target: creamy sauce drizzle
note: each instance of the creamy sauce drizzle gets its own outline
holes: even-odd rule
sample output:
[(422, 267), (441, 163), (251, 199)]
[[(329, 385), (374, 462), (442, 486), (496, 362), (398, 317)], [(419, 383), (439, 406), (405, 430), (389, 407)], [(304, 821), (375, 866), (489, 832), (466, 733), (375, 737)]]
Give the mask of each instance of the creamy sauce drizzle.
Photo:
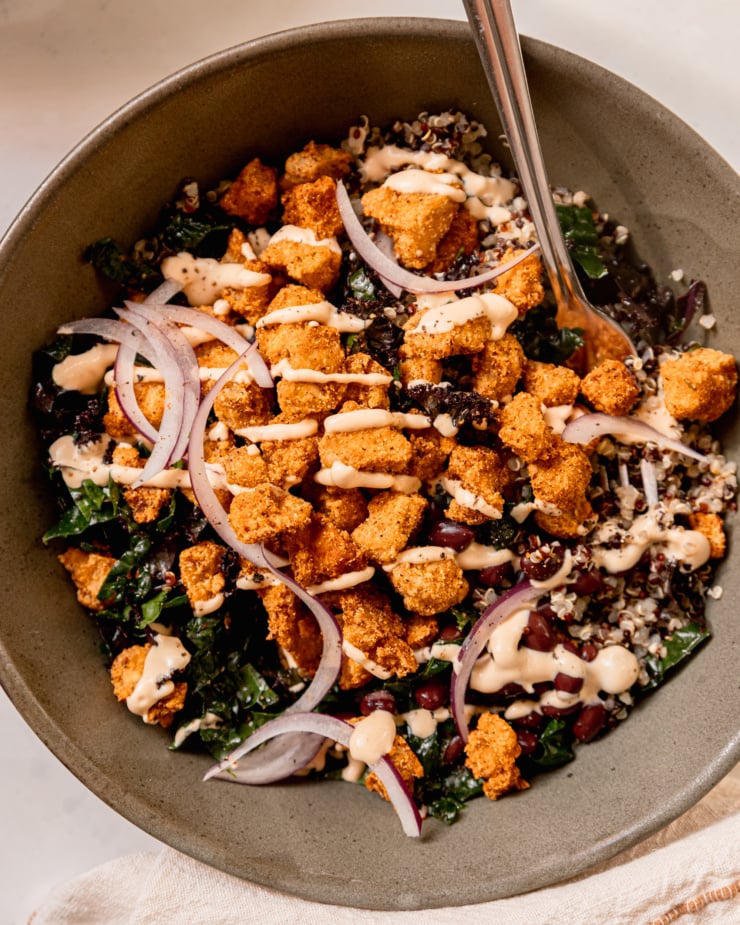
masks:
[(356, 724), (350, 738), (349, 747), (349, 754), (354, 760), (363, 762), (367, 764), (373, 764), (391, 751), (396, 735), (396, 723), (392, 714), (384, 710), (375, 710)]
[(383, 409), (368, 409), (364, 408), (328, 416), (323, 423), (325, 433), (345, 433), (377, 428), (386, 427), (418, 429), (424, 429), (431, 426), (431, 421), (426, 415), (387, 411)]
[(702, 533), (680, 527), (663, 527), (658, 522), (655, 511), (651, 510), (635, 519), (629, 529), (623, 534), (616, 525), (606, 525), (599, 530), (597, 538), (602, 543), (612, 537), (621, 537), (621, 545), (616, 549), (597, 544), (593, 546), (593, 557), (595, 562), (612, 574), (628, 570), (634, 567), (648, 547), (658, 544), (667, 557), (675, 561), (684, 562), (693, 569), (697, 569), (709, 559), (711, 549), (709, 541)]
[(373, 386), (389, 384), (394, 380), (391, 375), (375, 373), (348, 373), (340, 372), (326, 373), (308, 368), (293, 368), (288, 359), (283, 359), (272, 365), (270, 370), (273, 378), (282, 378), (287, 381), (307, 383), (323, 384), (332, 382), (343, 383), (354, 383)]
[(417, 564), (453, 559), (464, 570), (478, 570), (512, 561), (518, 557), (509, 549), (497, 549), (473, 541), (466, 549), (460, 552), (456, 552), (449, 547), (435, 546), (410, 547), (402, 551), (394, 561), (383, 565), (384, 571), (389, 572), (398, 566), (406, 563)]
[(177, 637), (172, 636), (154, 635), (153, 644), (146, 656), (143, 672), (132, 693), (126, 700), (127, 707), (133, 713), (140, 716), (147, 722), (146, 715), (153, 705), (173, 692), (176, 687), (170, 677), (177, 671), (184, 669), (192, 658)]
[(333, 579), (329, 579), (319, 584), (308, 586), (307, 591), (311, 594), (316, 595), (333, 591), (343, 590), (357, 585), (370, 580), (373, 576), (375, 572), (375, 567), (369, 566), (364, 569), (345, 573)]
[(301, 421), (293, 423), (278, 423), (262, 425), (252, 425), (241, 428), (235, 429), (234, 433), (239, 436), (244, 437), (254, 443), (264, 441), (285, 441), (305, 438), (316, 434), (318, 430), (318, 422), (312, 418), (307, 418)]
[(480, 512), (492, 519), (498, 519), (502, 517), (502, 512), (488, 503), (485, 499), (471, 491), (463, 487), (462, 483), (458, 480), (444, 476), (439, 479), (440, 486), (463, 507)]
[(377, 473), (360, 470), (336, 460), (330, 467), (320, 469), (314, 476), (314, 480), (319, 484), (344, 488), (359, 488), (390, 489), (410, 494), (418, 491), (421, 486), (421, 481), (416, 477), (405, 475), (397, 475), (389, 473)]
[(264, 286), (272, 282), (269, 274), (254, 272), (237, 263), (221, 262), (214, 258), (197, 258), (187, 252), (181, 252), (176, 255), (164, 259), (161, 264), (161, 270), (164, 277), (183, 284), (183, 290), (191, 305), (211, 305), (221, 296), (225, 288), (247, 288)]
[(85, 352), (68, 356), (53, 367), (52, 376), (54, 383), (62, 389), (75, 390), (87, 395), (94, 394), (99, 390), (106, 371), (115, 361), (118, 350), (118, 344), (97, 344)]
[(519, 316), (516, 307), (506, 298), (495, 293), (484, 293), (450, 301), (432, 308), (425, 312), (416, 326), (406, 332), (406, 336), (413, 336), (423, 334), (437, 334), (448, 333), (455, 328), (480, 317), (487, 317), (491, 325), (491, 339), (498, 340), (504, 336), (508, 327)]
[(317, 322), (344, 332), (352, 333), (361, 331), (371, 323), (347, 312), (339, 312), (328, 300), (324, 302), (295, 305), (268, 312), (257, 321), (258, 328), (276, 324)]
[(334, 252), (341, 255), (341, 249), (335, 236), (323, 239), (318, 239), (315, 233), (312, 229), (287, 224), (280, 227), (270, 238), (270, 245), (286, 241), (318, 247), (325, 247)]

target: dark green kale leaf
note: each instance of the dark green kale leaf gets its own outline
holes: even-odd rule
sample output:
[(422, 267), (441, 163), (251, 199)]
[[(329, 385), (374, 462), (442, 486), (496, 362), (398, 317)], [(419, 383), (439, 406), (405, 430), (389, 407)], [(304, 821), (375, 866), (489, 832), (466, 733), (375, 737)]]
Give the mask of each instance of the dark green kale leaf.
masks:
[(89, 527), (106, 523), (116, 520), (121, 516), (123, 505), (120, 486), (111, 479), (106, 486), (99, 486), (89, 479), (85, 479), (79, 488), (68, 490), (69, 503), (56, 525), (48, 530), (42, 537), (43, 542), (47, 543), (54, 539), (78, 536), (86, 531)]
[(561, 228), (569, 251), (574, 260), (591, 279), (598, 279), (607, 275), (607, 269), (597, 250), (598, 234), (594, 222), (592, 211), (587, 207), (556, 205), (556, 210)]
[(432, 678), (438, 678), (442, 681), (442, 676), (451, 672), (451, 666), (449, 662), (434, 658), (431, 658), (420, 670), (411, 675), (395, 680), (385, 682), (382, 687), (394, 695), (398, 712), (400, 713), (415, 709), (417, 705), (414, 699), (414, 690), (419, 684)]
[(556, 308), (544, 303), (533, 308), (521, 319), (513, 323), (509, 328), (509, 332), (517, 338), (528, 359), (553, 364), (561, 365), (578, 349), (584, 345), (582, 329), (559, 328), (556, 321)]
[(559, 767), (571, 761), (575, 757), (572, 746), (572, 734), (569, 723), (564, 719), (553, 718), (549, 720), (540, 735), (538, 745), (530, 760), (537, 766), (544, 769), (551, 769)]
[(430, 816), (448, 824), (454, 823), (467, 802), (472, 799), (481, 796), (483, 792), (483, 781), (475, 778), (470, 770), (464, 766), (459, 766), (441, 775), (438, 779), (428, 782), (423, 789), (423, 797)]
[(433, 419), (440, 414), (448, 414), (456, 427), (465, 423), (486, 424), (495, 422), (496, 405), (474, 390), (461, 390), (442, 385), (418, 381), (407, 386), (405, 392), (407, 396), (415, 402)]
[(695, 622), (691, 622), (685, 626), (675, 630), (664, 642), (666, 652), (664, 656), (648, 655), (645, 660), (645, 664), (649, 678), (648, 683), (641, 688), (646, 692), (656, 688), (665, 680), (666, 674), (683, 662), (689, 655), (711, 635), (708, 629)]
[(162, 281), (162, 275), (153, 262), (136, 259), (126, 253), (116, 241), (109, 237), (105, 237), (89, 245), (86, 249), (83, 256), (100, 274), (126, 289), (134, 289), (149, 291)]

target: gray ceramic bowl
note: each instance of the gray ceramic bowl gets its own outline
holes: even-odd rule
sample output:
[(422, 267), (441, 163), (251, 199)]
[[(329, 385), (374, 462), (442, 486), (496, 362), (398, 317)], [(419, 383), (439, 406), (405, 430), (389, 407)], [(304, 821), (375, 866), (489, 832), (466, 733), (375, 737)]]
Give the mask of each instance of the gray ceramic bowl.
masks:
[[(22, 714), (53, 752), (95, 793), (138, 826), (192, 856), (238, 876), (306, 898), (370, 908), (406, 909), (477, 902), (526, 891), (569, 877), (637, 842), (688, 808), (728, 771), (740, 757), (740, 696), (737, 683), (740, 627), (734, 608), (739, 570), (728, 561), (720, 573), (726, 594), (710, 608), (715, 636), (673, 683), (658, 691), (615, 734), (580, 750), (576, 762), (539, 780), (530, 791), (497, 802), (479, 801), (450, 829), (431, 820), (421, 841), (405, 839), (389, 805), (360, 788), (338, 783), (303, 783), (250, 789), (218, 782), (200, 783), (209, 759), (168, 751), (166, 738), (114, 703), (94, 634), (53, 554), (38, 539), (54, 515), (36, 463), (38, 447), (26, 412), (31, 350), (48, 341), (58, 322), (103, 310), (107, 295), (80, 256), (85, 244), (107, 234), (131, 243), (148, 225), (183, 175), (211, 181), (233, 174), (249, 156), (289, 151), (310, 138), (336, 141), (363, 112), (376, 124), (453, 106), (485, 121), (495, 144), (498, 122), (464, 23), (402, 19), (339, 22), (266, 37), (195, 64), (147, 92), (106, 121), (61, 164), (23, 211), (0, 249), (0, 314), (3, 319), (2, 412), (0, 679)], [(737, 256), (740, 251), (737, 176), (700, 138), (640, 91), (581, 59), (539, 42), (525, 41), (525, 56), (552, 182), (588, 190), (600, 205), (633, 229), (640, 250), (662, 279), (676, 266), (709, 281), (718, 327), (709, 340), (740, 351)], [(727, 435), (729, 451), (737, 453), (737, 431)]]

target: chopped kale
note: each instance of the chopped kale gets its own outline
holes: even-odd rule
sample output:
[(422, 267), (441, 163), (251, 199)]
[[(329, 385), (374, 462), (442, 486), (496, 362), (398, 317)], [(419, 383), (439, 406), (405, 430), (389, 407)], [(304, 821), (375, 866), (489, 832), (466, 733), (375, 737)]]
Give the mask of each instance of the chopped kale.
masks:
[(598, 235), (592, 211), (586, 207), (556, 205), (556, 210), (561, 228), (568, 248), (573, 259), (591, 279), (599, 279), (605, 276), (608, 271), (598, 252)]
[(425, 382), (409, 384), (405, 390), (406, 395), (415, 402), (433, 419), (442, 414), (448, 414), (456, 427), (465, 423), (478, 424), (491, 424), (495, 422), (497, 405), (473, 390), (463, 390)]
[(543, 303), (531, 309), (524, 317), (511, 325), (509, 331), (520, 343), (528, 359), (548, 363), (562, 365), (584, 343), (581, 329), (563, 327), (559, 328), (556, 321), (556, 309)]
[(67, 538), (80, 535), (90, 527), (116, 520), (121, 516), (122, 507), (120, 486), (111, 480), (104, 486), (99, 486), (87, 478), (78, 489), (69, 489), (69, 503), (56, 525), (48, 530), (42, 537), (44, 544), (54, 539)]
[(674, 669), (682, 662), (700, 645), (711, 635), (708, 629), (695, 622), (690, 622), (685, 626), (677, 629), (664, 641), (665, 653), (662, 657), (650, 654), (646, 657), (645, 662), (650, 681), (641, 689), (647, 691), (658, 687), (665, 679), (667, 673)]
[(572, 733), (569, 724), (566, 719), (554, 718), (549, 720), (539, 736), (539, 742), (536, 750), (530, 758), (533, 764), (542, 769), (551, 769), (559, 767), (571, 761), (575, 757), (572, 746)]

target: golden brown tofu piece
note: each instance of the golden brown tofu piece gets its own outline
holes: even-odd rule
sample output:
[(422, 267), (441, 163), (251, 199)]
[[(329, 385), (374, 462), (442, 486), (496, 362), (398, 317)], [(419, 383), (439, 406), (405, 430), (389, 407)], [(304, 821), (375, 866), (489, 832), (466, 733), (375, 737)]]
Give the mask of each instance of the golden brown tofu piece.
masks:
[[(274, 279), (270, 282), (263, 285), (240, 288), (224, 287), (220, 297), (229, 304), (233, 319), (238, 322), (243, 320), (253, 325), (265, 314), (267, 308), (279, 285), (278, 280)], [(242, 260), (245, 269), (258, 273), (270, 274), (271, 270), (262, 260)]]
[(284, 209), (283, 223), (311, 229), (319, 240), (334, 237), (340, 234), (344, 229), (336, 198), (336, 180), (324, 175), (311, 182), (302, 183), (293, 187), (285, 192), (282, 199)]
[(519, 342), (513, 335), (506, 333), (500, 340), (488, 340), (482, 350), (472, 359), (473, 381), (473, 389), (490, 400), (501, 401), (508, 396), (512, 395), (525, 367), (526, 360), (524, 352)]
[(270, 481), (267, 464), (260, 452), (254, 452), (254, 447), (244, 445), (242, 446), (233, 446), (221, 454), (220, 461), (224, 468), (228, 482), (233, 485), (248, 488), (254, 488), (259, 485)]
[(345, 393), (345, 386), (341, 383), (332, 382), (318, 383), (288, 381), (281, 379), (277, 384), (276, 390), (278, 403), (283, 413), (292, 416), (294, 420), (329, 413), (337, 409), (342, 400)]
[[(388, 409), (390, 405), (389, 392), (389, 383), (370, 385), (355, 382), (347, 384), (343, 398), (347, 401), (352, 401), (363, 407)], [(388, 371), (365, 352), (348, 355), (345, 361), (345, 372), (352, 374), (374, 374), (388, 376)]]
[[(268, 473), (267, 481), (287, 489), (301, 483), (308, 474), (318, 468), (318, 439), (315, 435), (302, 438), (285, 440), (262, 441), (260, 445), (263, 458), (266, 464)], [(273, 423), (280, 423), (282, 414), (273, 418)]]
[[(544, 300), (544, 290), (542, 282), (542, 265), (538, 256), (534, 253), (511, 270), (503, 273), (496, 280), (496, 293), (502, 295), (514, 304), (521, 315)], [(502, 259), (503, 264), (519, 255), (519, 250), (513, 250), (506, 253)]]
[(268, 639), (273, 639), (294, 659), (300, 670), (312, 674), (316, 669), (319, 663), (323, 647), (322, 635), (315, 618), (291, 590), (281, 583), (257, 592), (268, 615)]
[(714, 559), (724, 558), (726, 551), (726, 538), (722, 518), (716, 513), (695, 512), (689, 515), (688, 519), (690, 528), (703, 534), (708, 540), (710, 544), (710, 557)]
[(313, 325), (301, 323), (288, 323), (257, 328), (257, 340), (260, 351), (268, 363), (272, 365), (287, 359), (293, 369), (308, 369), (325, 373), (333, 373), (343, 370), (345, 356), (339, 333), (335, 328), (323, 325)]
[[(387, 757), (393, 764), (401, 777), (408, 792), (413, 795), (414, 791), (414, 780), (423, 776), (423, 768), (418, 758), (405, 739), (401, 735), (396, 735), (393, 746)], [(371, 772), (366, 776), (365, 783), (366, 788), (372, 792), (378, 792), (385, 800), (389, 799), (386, 789), (375, 773)]]
[(307, 287), (325, 292), (331, 289), (338, 281), (342, 255), (329, 246), (283, 239), (274, 243), (270, 243), (261, 254), (261, 260), (272, 270), (283, 271), (291, 279)]
[(401, 377), (401, 381), (404, 387), (415, 381), (419, 381), (430, 382), (434, 384), (438, 384), (442, 381), (443, 366), (441, 360), (418, 357), (412, 357), (407, 359), (402, 359), (400, 367)]
[(364, 657), (397, 677), (403, 677), (416, 671), (418, 666), (412, 650), (405, 638), (406, 633), (404, 621), (394, 612), (386, 598), (378, 593), (356, 589), (339, 594), (339, 611), (338, 618), (341, 623), (344, 641), (362, 653)]
[(281, 181), (281, 185), (285, 190), (297, 184), (312, 182), (323, 176), (332, 177), (335, 181), (343, 178), (349, 171), (351, 167), (352, 156), (349, 152), (320, 143), (309, 141), (301, 151), (291, 154), (287, 159), (285, 165), (285, 173)]
[[(152, 642), (141, 646), (137, 645), (126, 648), (116, 656), (111, 666), (110, 672), (114, 693), (118, 701), (126, 700), (134, 691), (138, 682), (142, 676), (147, 655), (152, 647)], [(144, 719), (148, 724), (157, 725), (168, 728), (172, 725), (176, 713), (183, 708), (187, 691), (187, 683), (177, 681), (172, 692), (161, 698), (150, 707)]]
[(360, 489), (345, 489), (333, 486), (323, 486), (311, 481), (305, 485), (304, 490), (308, 500), (312, 503), (317, 512), (328, 515), (339, 529), (350, 533), (366, 519), (368, 511), (367, 502), (363, 493)]
[[(151, 523), (157, 520), (164, 507), (170, 502), (172, 495), (172, 490), (146, 487), (141, 488), (126, 488), (123, 493), (124, 499), (129, 506), (134, 520), (138, 523)], [(118, 465), (139, 468), (143, 468), (145, 463), (135, 448), (124, 444), (118, 444), (113, 453), (113, 462)]]
[(528, 463), (533, 462), (543, 455), (553, 443), (554, 434), (544, 418), (539, 400), (534, 396), (526, 392), (520, 392), (499, 411), (500, 430), (499, 436), (503, 443), (509, 447), (524, 461)]
[(225, 588), (225, 579), (222, 569), (225, 548), (211, 541), (204, 541), (182, 550), (179, 556), (180, 577), (187, 594), (190, 605), (196, 613), (208, 602), (212, 602)]
[(531, 485), (535, 498), (563, 512), (573, 511), (580, 500), (584, 498), (593, 474), (592, 467), (588, 456), (580, 446), (558, 439), (545, 454), (529, 467)]
[(674, 418), (711, 422), (716, 420), (730, 408), (735, 399), (738, 378), (736, 364), (732, 355), (712, 348), (698, 348), (686, 352), (676, 359), (665, 359), (660, 366), (660, 373), (663, 383), (666, 408)]
[(284, 542), (294, 576), (299, 583), (305, 586), (315, 585), (338, 577), (343, 574), (364, 569), (367, 563), (364, 555), (347, 532), (339, 529), (327, 515), (313, 512), (308, 524), (286, 536)]
[[(470, 447), (457, 445), (451, 453), (446, 474), (448, 478), (459, 482), (463, 490), (470, 493), (487, 507), (499, 512), (503, 511), (503, 498), (501, 491), (511, 481), (511, 471), (495, 450), (485, 447)], [(461, 497), (451, 503), (448, 509), (448, 518), (472, 524), (481, 523), (492, 516), (490, 512), (477, 510), (480, 505), (470, 504), (469, 508)]]
[(624, 364), (618, 360), (608, 359), (601, 362), (587, 373), (581, 383), (581, 393), (596, 411), (617, 416), (627, 415), (639, 397), (639, 391), (632, 375)]
[(399, 430), (389, 426), (350, 432), (325, 433), (319, 440), (319, 453), (322, 466), (328, 469), (335, 462), (340, 462), (360, 470), (387, 473), (401, 473), (405, 471), (411, 459), (411, 443)]
[[(134, 390), (139, 407), (146, 418), (155, 428), (159, 428), (165, 404), (165, 391), (163, 383), (146, 381), (134, 384)], [(138, 437), (138, 432), (131, 423), (121, 408), (114, 388), (109, 388), (107, 394), (108, 409), (102, 421), (106, 431), (112, 438), (124, 440)]]
[(406, 630), (406, 640), (410, 647), (415, 650), (431, 645), (439, 637), (439, 625), (437, 619), (433, 616), (417, 614), (412, 614), (405, 620)]
[(226, 369), (236, 360), (237, 356), (236, 352), (218, 340), (212, 340), (199, 345), (194, 349), (199, 367)]
[(270, 312), (294, 306), (313, 304), (317, 304), (323, 302), (325, 298), (324, 294), (319, 290), (295, 283), (288, 282), (277, 291), (270, 302), (268, 309)]
[(363, 194), (362, 207), (365, 215), (376, 219), (384, 232), (392, 238), (396, 255), (400, 263), (409, 268), (422, 269), (435, 260), (439, 243), (449, 230), (459, 205), (447, 196), (428, 193), (402, 193), (386, 186), (382, 186)]
[(115, 558), (81, 550), (75, 547), (71, 547), (58, 557), (60, 562), (68, 571), (77, 589), (77, 600), (84, 606), (93, 611), (102, 611), (106, 606), (105, 602), (98, 599), (98, 595), (110, 570), (116, 562)]
[(310, 521), (312, 509), (310, 504), (282, 489), (269, 484), (263, 484), (236, 494), (233, 499), (229, 511), (229, 521), (238, 538), (245, 543), (256, 543), (267, 542), (305, 527)]
[(574, 404), (580, 391), (581, 383), (579, 376), (572, 370), (564, 366), (528, 360), (524, 368), (523, 377), (524, 389), (547, 407), (555, 407)]
[(255, 158), (245, 166), (220, 199), (220, 205), (227, 213), (244, 219), (248, 224), (258, 226), (263, 225), (275, 210), (278, 202), (277, 173), (275, 169), (262, 163), (259, 158)]
[(389, 576), (394, 587), (403, 598), (404, 605), (407, 610), (426, 616), (431, 616), (445, 611), (461, 602), (468, 593), (469, 587), (462, 570), (452, 557), (436, 561), (417, 563), (402, 563), (394, 567)]
[(528, 789), (529, 785), (522, 777), (516, 762), (521, 753), (516, 733), (508, 723), (497, 714), (489, 712), (481, 715), (476, 728), (472, 730), (465, 748), (466, 758), (465, 763), (476, 779), (484, 779), (483, 790), (488, 799), (495, 800), (508, 791)]
[(450, 227), (437, 246), (435, 259), (425, 268), (425, 273), (430, 274), (445, 272), (461, 254), (468, 256), (475, 252), (479, 245), (478, 222), (467, 208), (462, 208), (457, 210), (453, 217)]
[(575, 508), (571, 511), (565, 511), (560, 514), (549, 513), (539, 510), (535, 511), (534, 517), (537, 524), (544, 531), (558, 538), (575, 539), (584, 535), (592, 529), (596, 522), (597, 518), (590, 503), (586, 498), (582, 498), (577, 503)]
[(272, 418), (272, 409), (269, 390), (264, 390), (255, 383), (246, 383), (232, 380), (225, 385), (216, 398), (213, 406), (215, 415), (233, 431), (252, 425), (260, 425), (269, 423)]
[(424, 331), (413, 333), (428, 309), (422, 309), (412, 316), (404, 326), (404, 342), (399, 351), (399, 355), (402, 359), (419, 358), (440, 360), (452, 356), (478, 354), (491, 338), (491, 322), (486, 316), (481, 315), (454, 326), (451, 330), (435, 333)]
[(423, 482), (430, 481), (441, 473), (453, 449), (456, 444), (454, 438), (442, 436), (434, 427), (427, 430), (411, 431), (408, 437), (412, 450), (412, 456), (407, 470), (408, 474), (417, 477)]
[(374, 562), (391, 563), (408, 544), (410, 538), (419, 527), (428, 503), (421, 495), (387, 491), (375, 495), (367, 505), (368, 518), (352, 532), (352, 539)]

